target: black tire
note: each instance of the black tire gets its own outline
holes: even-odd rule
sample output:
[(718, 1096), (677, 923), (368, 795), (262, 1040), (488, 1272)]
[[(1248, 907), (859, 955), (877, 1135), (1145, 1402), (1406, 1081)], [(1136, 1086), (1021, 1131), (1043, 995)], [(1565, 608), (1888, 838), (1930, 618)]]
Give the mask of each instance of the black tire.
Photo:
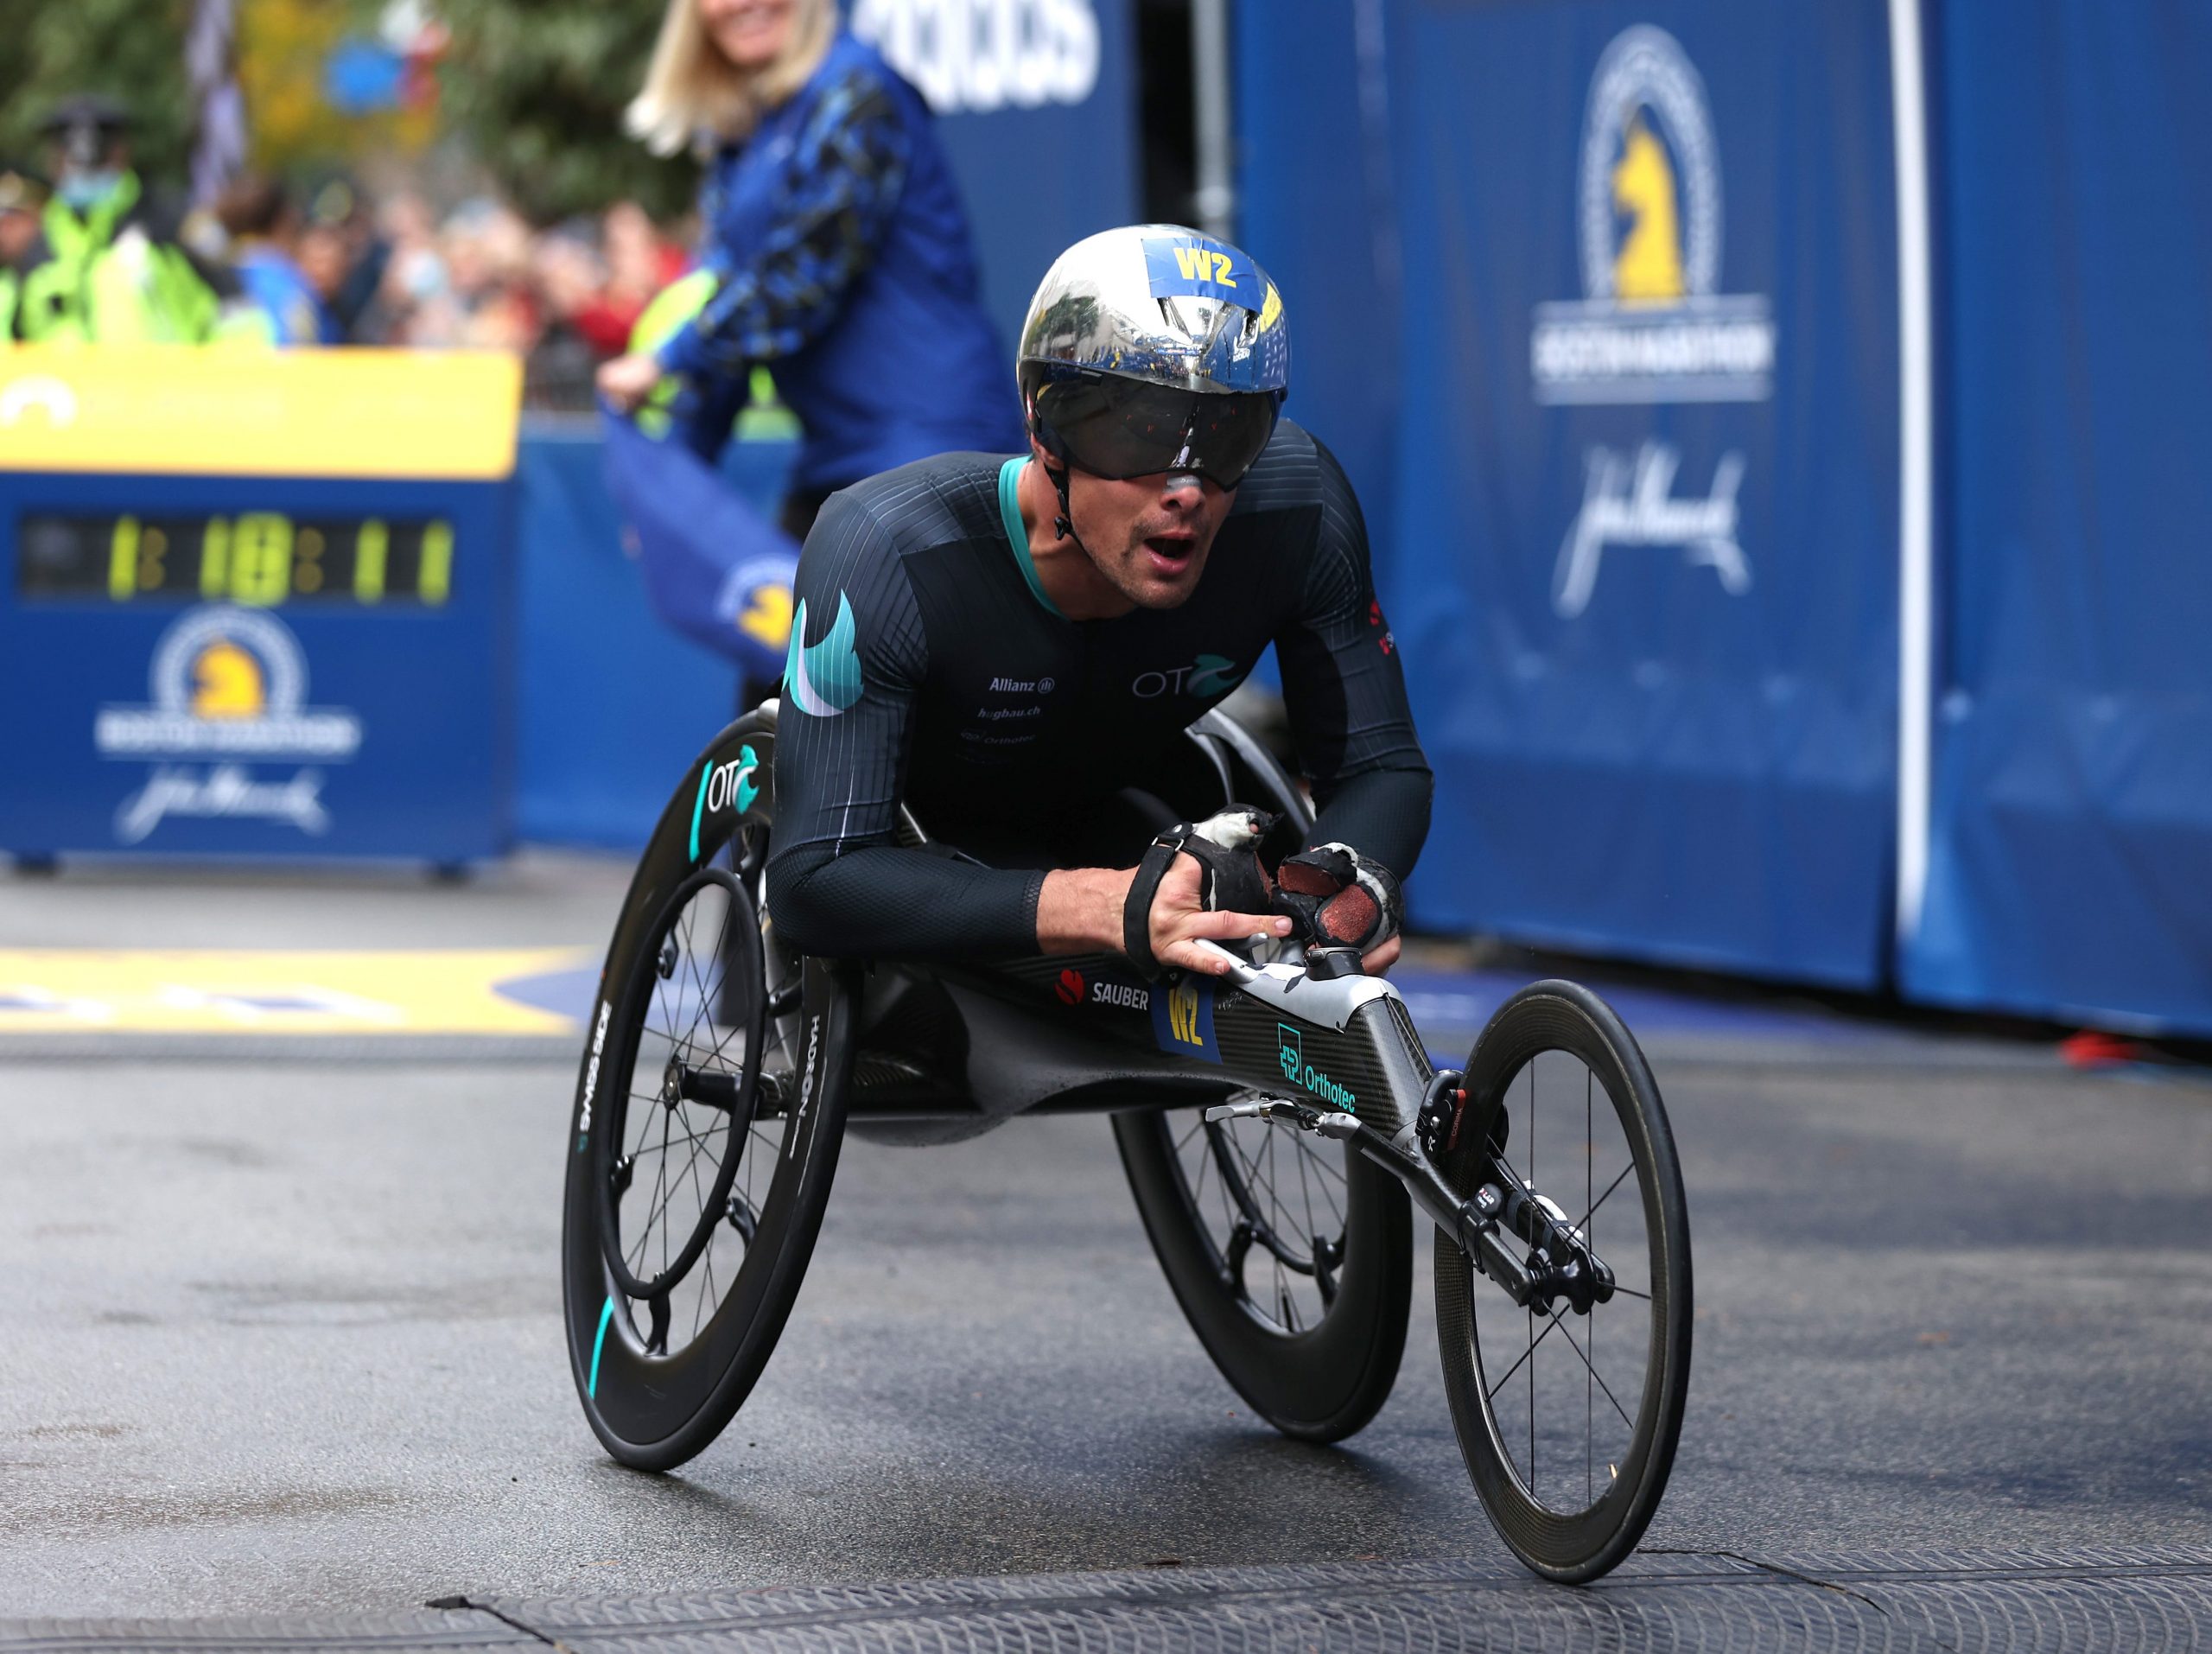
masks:
[(1223, 1375), (1255, 1412), (1287, 1436), (1319, 1441), (1338, 1441), (1367, 1425), (1389, 1396), (1403, 1353), (1414, 1275), (1410, 1205), (1395, 1177), (1343, 1146), (1264, 1119), (1206, 1123), (1196, 1110), (1116, 1115), (1115, 1136), (1149, 1237), (1184, 1314)]
[(772, 810), (773, 715), (751, 713), (712, 742), (665, 811), (632, 882), (601, 981), (570, 1129), (563, 1239), (563, 1288), (572, 1371), (589, 1424), (613, 1458), (637, 1469), (667, 1470), (696, 1455), (725, 1428), (762, 1372), (791, 1311), (815, 1243), (837, 1161), (855, 1043), (852, 994), (838, 972), (784, 951), (758, 918), (757, 894)]
[(1567, 1583), (1599, 1577), (1633, 1550), (1663, 1494), (1679, 1437), (1690, 1368), (1693, 1295), (1687, 1208), (1675, 1151), (1659, 1092), (1635, 1039), (1599, 996), (1573, 983), (1552, 980), (1522, 989), (1494, 1015), (1470, 1056), (1462, 1130), (1440, 1169), (1463, 1196), (1486, 1184), (1503, 1189), (1500, 1164), (1567, 1212), (1584, 1213), (1572, 1226), (1612, 1271), (1618, 1290), (1581, 1314), (1562, 1301), (1541, 1312), (1517, 1307), (1440, 1231), (1433, 1281), (1445, 1383), (1462, 1453), (1486, 1511), (1505, 1543), (1536, 1573)]
[[(1116, 1140), (1150, 1240), (1184, 1314), (1223, 1375), (1257, 1415), (1294, 1438), (1333, 1442), (1364, 1428), (1389, 1397), (1403, 1352), (1414, 1277), (1410, 1205), (1395, 1178), (1345, 1148), (1265, 1119), (1205, 1123), (1196, 1110), (1116, 1115)], [(1185, 785), (1190, 798), (1218, 789), (1215, 804), (1189, 805), (1194, 815), (1236, 798), (1270, 806), (1281, 815), (1268, 855), (1294, 850), (1313, 818), (1305, 795), (1249, 732), (1217, 709), (1192, 727), (1190, 741), (1206, 767)]]

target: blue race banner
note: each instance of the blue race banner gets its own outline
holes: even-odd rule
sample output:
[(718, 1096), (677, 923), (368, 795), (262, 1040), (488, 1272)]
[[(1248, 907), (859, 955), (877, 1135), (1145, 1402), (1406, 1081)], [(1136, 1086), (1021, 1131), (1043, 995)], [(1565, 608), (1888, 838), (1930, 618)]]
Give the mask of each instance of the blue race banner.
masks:
[[(1865, 988), (1882, 980), (1887, 960), (1894, 761), (1897, 405), (1895, 227), (1886, 16), (1878, 5), (1776, 6), (1744, 0), (1503, 8), (1404, 0), (1386, 8), (1390, 124), (1404, 266), (1394, 539), (1382, 585), (1438, 784), (1434, 833), (1411, 891), (1419, 921), (1568, 946)], [(1325, 409), (1304, 415), (1328, 438)]]
[(1290, 317), (1294, 344), (1288, 415), (1319, 435), (1340, 461), (1360, 498), (1378, 578), (1388, 578), (1397, 552), (1395, 458), (1400, 413), (1398, 305), (1401, 258), (1391, 134), (1386, 0), (1239, 0), (1233, 22), (1238, 241), (1274, 280)]
[(1955, 0), (1940, 10), (1948, 258), (1942, 362), (1948, 371), (1950, 542), (1942, 616), (1929, 881), (1920, 929), (1904, 951), (1903, 983), (1915, 997), (2212, 1034), (2212, 570), (2202, 543), (2212, 511), (2212, 309), (2206, 305), (2207, 248), (2212, 246), (2212, 114), (2200, 92), (2212, 74), (2212, 14), (2192, 7), (2016, 5)]
[(850, 0), (850, 25), (920, 90), (933, 108), (976, 233), (987, 301), (1011, 366), (1014, 336), (1031, 295), (1054, 257), (1084, 235), (1134, 220), (1139, 215), (1131, 0)]

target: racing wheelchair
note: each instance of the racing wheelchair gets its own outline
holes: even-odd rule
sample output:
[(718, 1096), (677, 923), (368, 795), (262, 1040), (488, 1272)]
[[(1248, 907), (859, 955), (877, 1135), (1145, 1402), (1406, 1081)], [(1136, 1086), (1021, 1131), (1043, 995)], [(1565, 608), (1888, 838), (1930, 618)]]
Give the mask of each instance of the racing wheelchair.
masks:
[[(1496, 1012), (1460, 1071), (1434, 1066), (1397, 989), (1289, 941), (1231, 953), (1229, 974), (1144, 982), (1117, 956), (1022, 959), (980, 968), (823, 961), (783, 946), (762, 895), (775, 808), (773, 702), (725, 728), (670, 798), (627, 892), (591, 1011), (569, 1136), (563, 1236), (564, 1302), (571, 1367), (590, 1428), (620, 1463), (663, 1471), (696, 1456), (727, 1427), (761, 1374), (793, 1305), (820, 1226), (845, 1132), (907, 1144), (958, 1141), (1025, 1113), (1105, 1111), (1154, 1250), (1191, 1326), (1232, 1388), (1284, 1435), (1327, 1443), (1361, 1429), (1384, 1403), (1401, 1364), (1414, 1283), (1413, 1206), (1435, 1225), (1433, 1289), (1446, 1388), (1464, 1461), (1495, 1529), (1529, 1568), (1565, 1583), (1597, 1578), (1631, 1551), (1662, 1498), (1679, 1436), (1690, 1362), (1693, 1285), (1685, 1195), (1661, 1097), (1633, 1036), (1596, 995), (1567, 981), (1535, 983)], [(1216, 710), (1189, 731), (1183, 798), (1260, 799), (1281, 814), (1274, 853), (1296, 849), (1313, 817), (1302, 793), (1246, 730)], [(902, 814), (901, 842), (928, 845), (923, 825)]]

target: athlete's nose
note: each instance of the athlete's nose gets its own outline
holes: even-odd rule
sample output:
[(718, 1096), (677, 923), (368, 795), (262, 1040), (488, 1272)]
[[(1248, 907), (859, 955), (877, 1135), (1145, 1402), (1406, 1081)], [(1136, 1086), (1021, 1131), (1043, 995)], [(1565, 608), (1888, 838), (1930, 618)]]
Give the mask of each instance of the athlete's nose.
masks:
[(1203, 499), (1204, 487), (1203, 480), (1196, 473), (1171, 473), (1163, 477), (1161, 491), (1164, 499), (1188, 496), (1181, 500), (1185, 509), (1196, 507)]

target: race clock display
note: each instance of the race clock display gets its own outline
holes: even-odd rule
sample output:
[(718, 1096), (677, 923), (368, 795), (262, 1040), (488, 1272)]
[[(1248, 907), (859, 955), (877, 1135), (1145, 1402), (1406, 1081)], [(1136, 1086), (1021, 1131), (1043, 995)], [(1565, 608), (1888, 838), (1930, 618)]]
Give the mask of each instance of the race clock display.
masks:
[(0, 701), (39, 709), (11, 744), (8, 783), (0, 786), (0, 851), (34, 862), (96, 852), (176, 857), (404, 859), (451, 867), (499, 855), (512, 839), (515, 593), (511, 540), (519, 373), (511, 356), (389, 352), (58, 351), (24, 346), (0, 354)]
[(261, 608), (296, 602), (440, 607), (451, 598), (457, 542), (451, 518), (297, 517), (273, 510), (244, 510), (234, 514), (30, 513), (18, 517), (16, 532), (18, 595), (25, 600), (101, 598), (118, 602), (232, 601)]

